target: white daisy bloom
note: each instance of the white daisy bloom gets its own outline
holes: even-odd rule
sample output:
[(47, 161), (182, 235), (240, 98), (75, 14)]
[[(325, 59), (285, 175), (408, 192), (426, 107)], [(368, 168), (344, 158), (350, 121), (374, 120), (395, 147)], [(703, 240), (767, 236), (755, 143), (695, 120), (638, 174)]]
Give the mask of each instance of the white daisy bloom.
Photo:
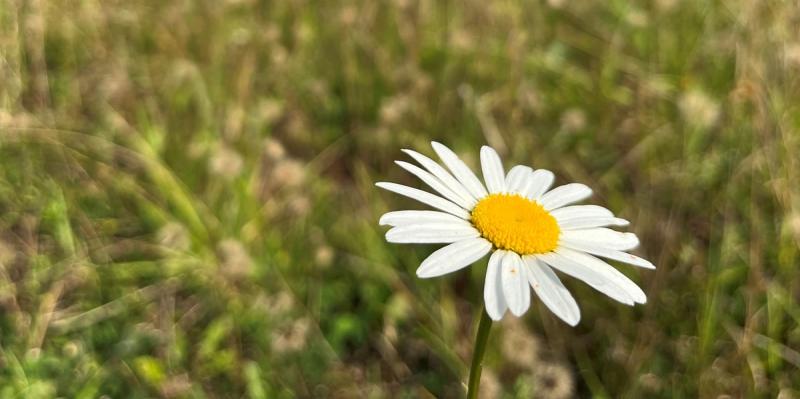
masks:
[(395, 243), (447, 243), (422, 262), (416, 273), (421, 278), (436, 277), (462, 269), (490, 254), (485, 278), (484, 297), (487, 312), (493, 320), (500, 320), (508, 310), (518, 317), (528, 310), (531, 302), (530, 287), (550, 310), (567, 323), (574, 326), (580, 321), (580, 309), (553, 269), (579, 279), (612, 298), (627, 305), (646, 302), (646, 295), (636, 284), (600, 258), (604, 258), (650, 269), (656, 268), (649, 261), (625, 252), (638, 246), (639, 240), (634, 234), (611, 230), (606, 226), (626, 226), (628, 221), (616, 217), (608, 209), (594, 205), (572, 205), (591, 196), (592, 190), (584, 184), (572, 183), (550, 189), (554, 179), (553, 172), (518, 165), (505, 172), (500, 158), (493, 148), (486, 146), (481, 147), (480, 161), (485, 184), (446, 146), (433, 141), (433, 148), (445, 167), (416, 151), (403, 150), (422, 167), (398, 160), (397, 164), (419, 178), (439, 195), (395, 183), (379, 182), (377, 186), (421, 202), (438, 210), (410, 210), (389, 212), (381, 217), (380, 224), (392, 226), (386, 234), (387, 241)]

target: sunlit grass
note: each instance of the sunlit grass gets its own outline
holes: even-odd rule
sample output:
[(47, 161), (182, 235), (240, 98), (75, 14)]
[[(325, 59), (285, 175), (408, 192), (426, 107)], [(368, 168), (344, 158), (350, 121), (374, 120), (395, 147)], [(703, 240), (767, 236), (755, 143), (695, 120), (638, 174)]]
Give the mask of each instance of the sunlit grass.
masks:
[[(538, 304), (518, 323), (493, 331), (483, 385), (487, 397), (545, 397), (564, 383), (579, 397), (772, 397), (796, 394), (800, 360), (798, 249), (800, 242), (800, 83), (800, 10), (790, 2), (759, 1), (547, 2), (513, 3), (407, 1), (309, 4), (298, 1), (259, 4), (245, 0), (223, 2), (0, 2), (0, 397), (321, 397), (444, 397), (462, 395), (485, 267), (438, 280), (417, 280), (413, 272), (431, 248), (387, 245), (376, 221), (383, 212), (413, 203), (376, 192), (374, 181), (413, 182), (390, 161), (404, 157), (399, 148), (427, 148), (430, 139), (447, 143), (475, 167), (472, 150), (488, 142), (509, 161), (554, 170), (559, 180), (592, 183), (596, 201), (631, 221), (644, 246), (636, 250), (659, 266), (646, 274), (621, 266), (648, 294), (647, 306), (620, 307), (578, 282), (564, 281), (581, 301), (583, 322), (572, 330)], [(513, 359), (512, 340), (533, 353)]]

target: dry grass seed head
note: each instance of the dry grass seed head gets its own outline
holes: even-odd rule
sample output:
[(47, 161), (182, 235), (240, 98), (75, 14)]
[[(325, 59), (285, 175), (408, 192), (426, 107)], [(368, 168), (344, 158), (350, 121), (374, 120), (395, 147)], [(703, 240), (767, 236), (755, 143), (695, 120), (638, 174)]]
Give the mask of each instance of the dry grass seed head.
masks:
[(571, 398), (574, 394), (574, 381), (573, 376), (569, 369), (562, 365), (552, 364), (537, 369), (534, 374), (536, 391), (538, 396), (552, 399)]
[(531, 370), (541, 361), (541, 344), (539, 338), (529, 332), (527, 328), (518, 318), (507, 317), (503, 319), (503, 337), (501, 341), (501, 349), (504, 359), (515, 366)]

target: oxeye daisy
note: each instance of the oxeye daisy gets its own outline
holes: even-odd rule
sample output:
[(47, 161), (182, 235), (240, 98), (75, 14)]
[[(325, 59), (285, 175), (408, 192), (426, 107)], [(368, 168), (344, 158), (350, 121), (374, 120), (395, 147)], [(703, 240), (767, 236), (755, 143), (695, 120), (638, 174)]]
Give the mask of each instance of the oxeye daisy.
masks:
[(436, 277), (462, 269), (490, 254), (484, 287), (485, 311), (492, 320), (500, 320), (507, 311), (519, 317), (529, 309), (531, 301), (531, 289), (554, 314), (570, 325), (576, 325), (580, 319), (580, 309), (553, 269), (583, 281), (595, 289), (624, 304), (646, 303), (646, 297), (643, 291), (623, 274), (600, 258), (608, 259), (650, 269), (655, 267), (646, 260), (626, 252), (636, 247), (640, 242), (634, 234), (612, 230), (607, 226), (627, 226), (628, 221), (614, 216), (608, 209), (594, 205), (572, 205), (591, 196), (592, 190), (584, 184), (570, 183), (550, 189), (554, 181), (553, 172), (517, 165), (506, 173), (497, 152), (489, 146), (482, 146), (480, 154), (481, 168), (485, 184), (446, 146), (433, 141), (432, 146), (444, 166), (415, 151), (403, 150), (421, 166), (397, 160), (398, 165), (420, 179), (439, 195), (395, 183), (379, 182), (376, 186), (412, 198), (438, 210), (411, 210), (388, 212), (381, 217), (380, 224), (392, 226), (386, 234), (387, 241), (395, 243), (438, 243), (447, 245), (435, 251), (423, 261), (415, 273), (422, 278)]

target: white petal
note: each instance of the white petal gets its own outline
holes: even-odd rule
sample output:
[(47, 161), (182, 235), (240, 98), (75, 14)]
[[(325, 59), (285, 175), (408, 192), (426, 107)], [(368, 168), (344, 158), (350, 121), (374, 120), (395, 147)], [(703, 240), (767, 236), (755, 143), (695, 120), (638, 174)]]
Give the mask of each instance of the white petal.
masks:
[(515, 316), (520, 316), (530, 307), (530, 289), (528, 285), (526, 274), (526, 268), (519, 255), (508, 250), (502, 259), (502, 270), (501, 279), (504, 296), (510, 310)]
[(508, 173), (506, 177), (506, 188), (508, 193), (524, 195), (523, 192), (533, 171), (529, 166), (517, 165), (512, 168)]
[(481, 199), (487, 196), (488, 194), (484, 186), (471, 170), (457, 156), (454, 152), (445, 146), (437, 142), (432, 142), (432, 147), (439, 157), (452, 173), (455, 177), (472, 195), (475, 199)]
[(488, 190), (491, 194), (506, 192), (505, 181), (505, 173), (499, 156), (494, 149), (488, 146), (482, 146), (480, 154), (482, 171), (485, 183)]
[(422, 210), (408, 210), (404, 211), (394, 211), (386, 213), (380, 218), (379, 223), (381, 225), (400, 226), (405, 225), (425, 223), (446, 222), (461, 223), (467, 226), (471, 226), (471, 224), (465, 220), (448, 213), (436, 211)]
[(447, 199), (466, 209), (470, 209), (471, 207), (470, 203), (464, 200), (458, 195), (443, 184), (440, 180), (430, 173), (412, 164), (402, 161), (395, 161), (399, 166), (413, 174), (419, 178), (425, 183)]
[(557, 221), (561, 230), (574, 230), (610, 226), (626, 226), (630, 223), (624, 219), (613, 217), (587, 217), (583, 218), (577, 218), (561, 221), (557, 219)]
[(606, 228), (589, 228), (591, 229), (569, 230), (562, 231), (559, 238), (560, 242), (566, 245), (578, 245), (587, 244), (599, 246), (622, 251), (630, 250), (639, 246), (639, 240), (635, 234), (627, 232), (620, 232)]
[(592, 190), (586, 185), (578, 183), (571, 183), (557, 187), (541, 196), (539, 201), (546, 210), (552, 210), (574, 202), (576, 202), (587, 198), (592, 195)]
[(565, 256), (559, 251), (539, 255), (535, 255), (539, 260), (556, 269), (566, 274), (583, 281), (595, 289), (620, 302), (631, 306), (635, 303), (632, 297), (627, 293), (625, 289), (616, 284), (610, 283), (601, 272), (592, 268), (581, 262)]
[(530, 199), (534, 200), (540, 197), (549, 189), (553, 182), (555, 177), (553, 173), (545, 169), (537, 169), (539, 170), (533, 171), (524, 190), (524, 196)]
[(580, 319), (580, 310), (574, 298), (550, 267), (532, 256), (524, 256), (523, 260), (528, 265), (527, 276), (530, 284), (541, 301), (555, 314), (569, 325), (576, 326)]
[(614, 217), (613, 213), (609, 210), (603, 207), (596, 205), (574, 205), (572, 206), (567, 206), (556, 209), (551, 212), (551, 215), (560, 221), (565, 220), (569, 220), (577, 218), (598, 217)]
[(490, 256), (486, 273), (484, 291), (484, 299), (486, 311), (492, 319), (496, 321), (501, 320), (508, 307), (505, 300), (502, 287), (502, 282), (501, 271), (502, 273), (501, 261), (506, 251), (501, 250), (497, 250)]
[(578, 251), (574, 251), (567, 248), (561, 248), (556, 251), (574, 260), (578, 261), (595, 270), (611, 283), (618, 285), (621, 288), (637, 303), (646, 303), (646, 295), (635, 283), (617, 269), (605, 262), (589, 254)]
[(426, 169), (435, 176), (451, 190), (462, 198), (464, 202), (468, 204), (470, 210), (477, 203), (477, 199), (455, 178), (440, 165), (431, 159), (415, 151), (404, 149), (403, 151), (413, 158)]
[(470, 215), (467, 211), (455, 204), (445, 199), (427, 192), (410, 187), (394, 183), (384, 182), (377, 182), (376, 186), (416, 200), (425, 204), (452, 214), (466, 220), (469, 219)]
[(488, 241), (482, 238), (473, 238), (450, 244), (434, 252), (424, 260), (416, 272), (418, 277), (423, 278), (428, 278), (435, 277), (450, 273), (463, 268), (477, 261), (487, 254), (492, 249), (492, 244)]
[(479, 237), (480, 233), (473, 227), (454, 223), (440, 223), (415, 224), (411, 225), (394, 227), (386, 233), (386, 238), (388, 242), (395, 243), (451, 243), (467, 239)]
[[(550, 254), (540, 255), (539, 259), (565, 273), (570, 274), (584, 281), (594, 288), (619, 301), (631, 305), (635, 303), (646, 303), (646, 297), (643, 291), (632, 281), (616, 269), (605, 262), (588, 254), (567, 248), (560, 248), (555, 251), (553, 259), (567, 260), (567, 266), (562, 262), (551, 263)], [(579, 273), (581, 277), (570, 273)]]
[(594, 243), (564, 242), (564, 246), (575, 250), (614, 260), (649, 269), (655, 269), (655, 266), (650, 262), (644, 259), (634, 255), (607, 247)]

